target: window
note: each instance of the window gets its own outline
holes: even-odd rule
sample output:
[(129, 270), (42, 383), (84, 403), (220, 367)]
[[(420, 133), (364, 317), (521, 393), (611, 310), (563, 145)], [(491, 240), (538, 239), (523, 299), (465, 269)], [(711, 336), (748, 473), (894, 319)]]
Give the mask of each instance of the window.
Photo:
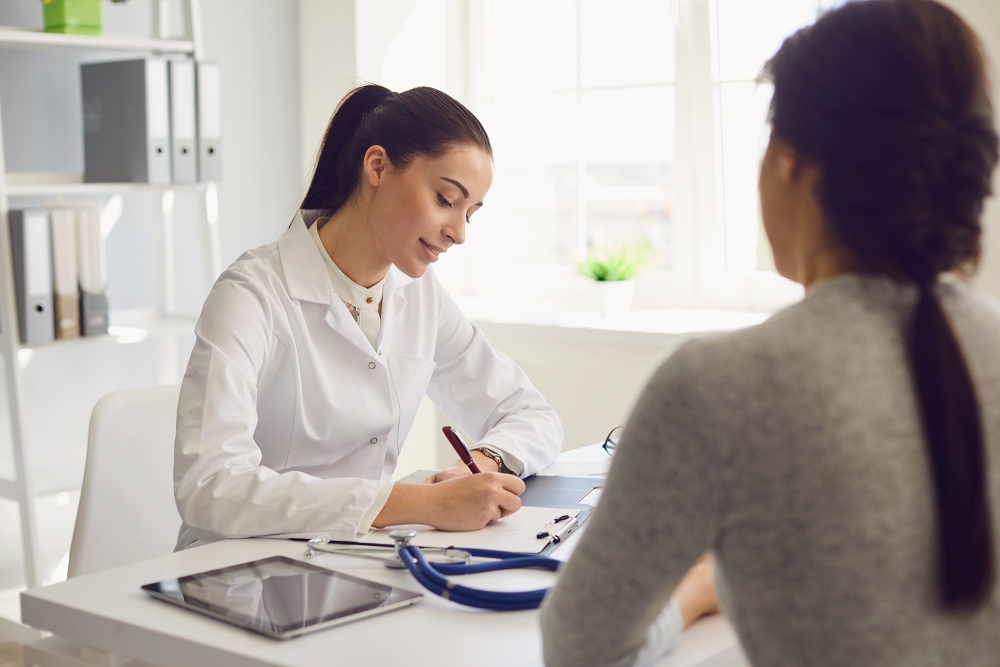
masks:
[[(582, 293), (571, 266), (592, 250), (640, 240), (650, 243), (657, 261), (636, 287), (639, 308), (677, 305), (773, 307), (795, 300), (802, 289), (775, 275), (759, 218), (756, 188), (758, 163), (767, 139), (766, 113), (771, 93), (769, 86), (755, 82), (763, 64), (786, 37), (833, 3), (826, 0), (515, 0), (421, 0), (395, 42), (414, 43), (408, 48), (390, 47), (384, 69), (398, 89), (433, 80), (471, 107), (486, 125), (495, 149), (495, 181), (484, 208), (474, 216), (469, 245), (440, 262), (438, 273), (455, 293), (564, 301)], [(412, 48), (423, 40), (427, 49)]]
[[(494, 218), (506, 229), (498, 238), (496, 249), (516, 263), (567, 263), (580, 259), (588, 248), (626, 240), (649, 239), (663, 264), (670, 265), (675, 121), (673, 14), (671, 0), (564, 0), (541, 2), (534, 0), (487, 0), (484, 6), (486, 41), (483, 70), (485, 94), (476, 106), (493, 137), (497, 170), (491, 197)], [(636, 15), (647, 19), (633, 25)]]
[(772, 92), (771, 84), (757, 84), (756, 79), (764, 62), (777, 50), (784, 38), (803, 26), (812, 23), (825, 6), (817, 0), (772, 0), (749, 2), (742, 0), (712, 0), (709, 5), (712, 40), (712, 77), (714, 102), (719, 120), (715, 133), (718, 143), (716, 169), (718, 188), (718, 210), (723, 220), (725, 265), (730, 272), (745, 273), (760, 269), (773, 269), (772, 259), (759, 221), (756, 182), (758, 163), (768, 138), (766, 115)]

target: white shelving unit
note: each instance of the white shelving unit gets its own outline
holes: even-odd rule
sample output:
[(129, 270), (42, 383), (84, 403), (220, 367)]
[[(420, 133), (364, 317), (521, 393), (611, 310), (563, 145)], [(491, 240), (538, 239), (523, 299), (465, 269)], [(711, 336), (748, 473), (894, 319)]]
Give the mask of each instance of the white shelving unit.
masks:
[[(6, 173), (2, 132), (0, 130), (0, 354), (3, 358), (2, 379), (6, 386), (12, 439), (14, 479), (0, 477), (0, 497), (15, 500), (19, 505), (26, 583), (30, 588), (41, 584), (37, 528), (34, 505), (37, 489), (33, 482), (29, 456), (31, 444), (25, 421), (25, 393), (20, 351), (30, 349), (37, 351), (40, 346), (24, 346), (19, 341), (8, 213), (11, 198), (36, 197), (61, 197), (151, 192), (158, 194), (160, 203), (153, 215), (159, 225), (161, 253), (161, 294), (157, 310), (144, 325), (151, 330), (159, 328), (174, 315), (173, 236), (172, 212), (174, 191), (193, 191), (200, 194), (207, 252), (207, 270), (213, 278), (221, 272), (217, 225), (216, 191), (213, 182), (185, 185), (151, 185), (131, 183), (84, 183), (82, 174), (40, 174)], [(66, 35), (0, 26), (0, 48), (57, 49), (136, 52), (144, 54), (159, 54), (202, 59), (202, 49), (198, 0), (183, 0), (185, 7), (185, 39), (105, 35), (99, 36)], [(124, 339), (112, 334), (47, 344), (79, 346), (117, 344)], [(165, 35), (167, 0), (152, 0), (154, 21), (153, 35)]]

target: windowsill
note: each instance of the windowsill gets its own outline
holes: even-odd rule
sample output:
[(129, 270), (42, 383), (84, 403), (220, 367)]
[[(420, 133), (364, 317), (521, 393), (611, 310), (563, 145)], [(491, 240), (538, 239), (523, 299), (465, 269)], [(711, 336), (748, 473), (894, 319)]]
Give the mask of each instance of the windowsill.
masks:
[(617, 316), (605, 318), (595, 311), (574, 307), (570, 304), (552, 301), (530, 301), (475, 297), (461, 297), (456, 299), (463, 312), (476, 323), (488, 325), (503, 325), (505, 330), (522, 329), (548, 329), (552, 332), (651, 334), (658, 336), (672, 336), (730, 331), (756, 325), (766, 320), (771, 313), (739, 311), (679, 309), (635, 310)]
[(769, 272), (761, 271), (743, 275), (719, 275), (716, 280), (702, 280), (698, 289), (681, 275), (662, 270), (648, 270), (633, 281), (632, 311), (605, 319), (598, 312), (602, 297), (598, 283), (579, 275), (573, 266), (558, 264), (532, 264), (504, 266), (481, 265), (472, 273), (462, 261), (471, 259), (459, 255), (434, 271), (469, 319), (494, 326), (546, 327), (555, 331), (608, 332), (665, 336), (729, 331), (761, 323), (772, 314), (802, 299), (802, 287)]

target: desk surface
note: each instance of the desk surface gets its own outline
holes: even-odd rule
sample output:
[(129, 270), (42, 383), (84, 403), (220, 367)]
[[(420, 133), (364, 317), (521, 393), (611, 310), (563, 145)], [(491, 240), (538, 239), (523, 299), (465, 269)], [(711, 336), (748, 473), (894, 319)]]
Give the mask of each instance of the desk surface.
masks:
[[(427, 593), (421, 603), (395, 612), (286, 641), (276, 641), (153, 599), (139, 589), (144, 584), (279, 554), (302, 560), (305, 549), (304, 543), (266, 539), (224, 541), (85, 576), (21, 594), (22, 622), (66, 639), (125, 658), (168, 667), (185, 667), (198, 664), (218, 666), (321, 666), (404, 662), (416, 666), (466, 665), (529, 666), (542, 665), (538, 610), (496, 613), (462, 607)], [(721, 616), (700, 621), (684, 633), (677, 649), (660, 664), (664, 667), (747, 665), (730, 626)], [(326, 553), (308, 562), (414, 591), (420, 590), (407, 571), (389, 570), (377, 562)], [(463, 581), (477, 587), (513, 590), (552, 585), (556, 574), (532, 570), (517, 570), (464, 576)], [(576, 534), (551, 555), (563, 559), (568, 558), (576, 541)], [(577, 450), (570, 459), (584, 458), (587, 454)]]

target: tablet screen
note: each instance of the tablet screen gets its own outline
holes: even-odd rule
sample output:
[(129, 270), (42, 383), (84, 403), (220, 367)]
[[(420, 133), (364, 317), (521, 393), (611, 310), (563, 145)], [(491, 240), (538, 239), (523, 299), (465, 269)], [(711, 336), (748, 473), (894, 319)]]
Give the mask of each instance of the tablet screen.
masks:
[(419, 600), (421, 595), (322, 568), (283, 557), (265, 559), (143, 586), (143, 590), (157, 597), (272, 636), (293, 636), (308, 631), (403, 606)]

